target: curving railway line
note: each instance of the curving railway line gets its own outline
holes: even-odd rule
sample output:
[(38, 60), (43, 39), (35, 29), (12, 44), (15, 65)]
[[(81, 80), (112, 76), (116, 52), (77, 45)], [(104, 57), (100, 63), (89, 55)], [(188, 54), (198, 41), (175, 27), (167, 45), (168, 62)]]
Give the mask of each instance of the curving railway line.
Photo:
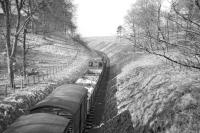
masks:
[(93, 132), (97, 126), (101, 123), (102, 115), (104, 107), (104, 99), (105, 95), (106, 83), (109, 71), (110, 64), (109, 59), (103, 52), (96, 51), (100, 58), (95, 58), (89, 62), (89, 70), (73, 84), (65, 84), (57, 88), (46, 98), (40, 102), (30, 109), (29, 114), (20, 117), (11, 125), (9, 127), (4, 133), (84, 133)]

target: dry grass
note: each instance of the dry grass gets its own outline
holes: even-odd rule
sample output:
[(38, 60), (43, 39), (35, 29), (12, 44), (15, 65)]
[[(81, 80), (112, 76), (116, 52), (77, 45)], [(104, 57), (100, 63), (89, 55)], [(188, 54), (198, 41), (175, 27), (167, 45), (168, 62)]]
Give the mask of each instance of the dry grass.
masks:
[(37, 67), (40, 71), (44, 71), (50, 66), (59, 66), (64, 64), (65, 68), (50, 76), (37, 84), (32, 85), (26, 87), (22, 89), (18, 89), (13, 92), (6, 97), (1, 95), (0, 108), (0, 132), (1, 132), (18, 117), (23, 114), (26, 114), (28, 109), (35, 104), (43, 99), (54, 89), (58, 86), (64, 83), (72, 83), (85, 72), (88, 68), (88, 62), (90, 58), (90, 53), (81, 46), (79, 46), (80, 49), (78, 53), (74, 51), (76, 50), (78, 44), (70, 46), (66, 44), (71, 42), (66, 42), (61, 39), (49, 38), (45, 38), (45, 39), (41, 36), (30, 35), (28, 38), (28, 42), (30, 47), (34, 47), (29, 53), (28, 57), (29, 61), (36, 60), (30, 67)]
[(193, 132), (195, 133), (200, 131), (199, 127), (200, 122), (200, 118), (198, 115), (200, 104), (199, 106), (200, 98), (199, 100), (200, 92), (200, 80), (199, 78), (200, 74), (194, 71), (183, 69), (175, 68), (165, 64), (159, 59), (156, 57), (149, 56), (144, 55), (136, 61), (133, 62), (127, 65), (123, 68), (121, 73), (117, 77), (117, 92), (115, 96), (117, 100), (118, 114), (126, 109), (127, 109), (131, 112), (133, 125), (137, 133), (138, 132), (153, 130), (155, 132), (168, 132), (172, 133), (187, 132)]
[[(107, 53), (110, 57), (112, 65), (117, 67), (119, 69), (119, 74), (114, 77), (110, 82), (111, 85), (109, 89), (108, 87), (105, 116), (104, 115), (105, 119), (109, 119), (116, 115), (114, 112), (120, 113), (127, 109), (130, 111), (132, 118), (133, 126), (135, 130), (134, 133), (146, 133), (150, 132), (159, 133), (199, 133), (200, 131), (200, 75), (199, 71), (182, 68), (178, 68), (180, 67), (175, 65), (173, 66), (165, 63), (165, 60), (159, 57), (142, 53), (131, 53), (131, 44), (126, 45), (118, 43), (117, 42), (117, 46), (115, 41), (104, 40), (95, 42), (94, 37), (90, 46), (102, 50)], [(178, 52), (174, 51), (169, 53), (169, 54), (175, 58), (181, 58)], [(114, 84), (111, 82), (116, 82)], [(102, 45), (104, 46), (97, 46)]]
[[(26, 57), (27, 61), (27, 71), (30, 72), (32, 68), (36, 69), (38, 71), (42, 74), (47, 76), (47, 71), (52, 71), (56, 68), (57, 69), (64, 65), (65, 67), (71, 64), (77, 53), (77, 46), (69, 39), (67, 40), (62, 38), (56, 37), (44, 37), (39, 35), (29, 34), (27, 36), (27, 43), (28, 53)], [(23, 66), (22, 59), (23, 61), (22, 56), (23, 55), (22, 50), (22, 45), (21, 41), (19, 41), (19, 45), (17, 49), (17, 62), (15, 76), (15, 83), (18, 87), (20, 85), (21, 79), (20, 72), (22, 72), (22, 64)], [(6, 64), (6, 58), (2, 56), (1, 56), (0, 60), (1, 60), (1, 66), (0, 70), (1, 72), (0, 74), (1, 78), (0, 85), (0, 95), (4, 95), (5, 89), (5, 85), (8, 84), (7, 69)], [(29, 78), (33, 80), (32, 76)], [(79, 54), (80, 54), (84, 51), (81, 52), (80, 50)], [(10, 93), (11, 91), (7, 92)], [(22, 40), (22, 38), (19, 39)], [(8, 90), (10, 90), (9, 87)]]

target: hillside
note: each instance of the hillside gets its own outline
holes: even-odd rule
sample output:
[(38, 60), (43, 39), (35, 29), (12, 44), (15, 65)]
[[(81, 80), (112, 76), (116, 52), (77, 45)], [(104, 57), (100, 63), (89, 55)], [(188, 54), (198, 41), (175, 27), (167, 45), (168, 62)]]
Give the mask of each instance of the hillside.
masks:
[(136, 52), (131, 48), (131, 44), (126, 42), (118, 42), (120, 41), (105, 37), (103, 38), (92, 38), (86, 39), (91, 47), (105, 52), (111, 58), (110, 79), (106, 97), (106, 105), (104, 113), (104, 121), (111, 119), (125, 110), (130, 111), (132, 122), (134, 129), (134, 133), (180, 133), (178, 132), (187, 133), (197, 133), (199, 130), (200, 121), (199, 112), (200, 104), (199, 106), (200, 98), (199, 99), (200, 91), (199, 89), (200, 85), (200, 75), (197, 71), (180, 67), (174, 64), (168, 63), (162, 58), (144, 53), (140, 52)]
[[(85, 72), (88, 68), (88, 62), (91, 56), (95, 56), (79, 44), (68, 39), (53, 36), (49, 37), (44, 37), (39, 35), (29, 34), (27, 43), (30, 49), (29, 48), (27, 59), (27, 70), (35, 69), (40, 73), (37, 75), (28, 76), (25, 81), (23, 81), (24, 85), (21, 89), (21, 81), (23, 78), (17, 72), (15, 76), (16, 78), (15, 82), (16, 86), (15, 90), (9, 88), (5, 88), (5, 85), (8, 84), (7, 81), (6, 76), (2, 76), (6, 73), (6, 68), (1, 68), (2, 72), (0, 76), (4, 78), (1, 80), (0, 103), (0, 133), (19, 116), (27, 113), (28, 109), (34, 105), (38, 102), (42, 100), (52, 92), (56, 87), (61, 85), (64, 83), (72, 83)], [(21, 43), (18, 49), (17, 59), (19, 70), (21, 67), (21, 62), (22, 58), (20, 50), (21, 50)]]

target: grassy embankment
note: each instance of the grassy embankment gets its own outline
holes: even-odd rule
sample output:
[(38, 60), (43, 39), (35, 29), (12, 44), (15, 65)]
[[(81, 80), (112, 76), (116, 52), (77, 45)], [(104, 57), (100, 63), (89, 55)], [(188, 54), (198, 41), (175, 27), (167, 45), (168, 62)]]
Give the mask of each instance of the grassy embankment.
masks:
[[(146, 54), (147, 53), (138, 52), (132, 53), (131, 44), (126, 42), (119, 42), (112, 38), (103, 38), (89, 38), (90, 46), (107, 53), (111, 60), (111, 66), (110, 83), (107, 91), (106, 102), (106, 106), (104, 118), (106, 120), (110, 119), (125, 110), (129, 110), (132, 117), (133, 126), (136, 133), (148, 132), (179, 133), (179, 132), (186, 133), (193, 132), (191, 133), (196, 133), (200, 131), (200, 103), (200, 75), (199, 71), (184, 68), (166, 63), (166, 60), (157, 56)], [(175, 52), (174, 55), (179, 56), (178, 52)]]

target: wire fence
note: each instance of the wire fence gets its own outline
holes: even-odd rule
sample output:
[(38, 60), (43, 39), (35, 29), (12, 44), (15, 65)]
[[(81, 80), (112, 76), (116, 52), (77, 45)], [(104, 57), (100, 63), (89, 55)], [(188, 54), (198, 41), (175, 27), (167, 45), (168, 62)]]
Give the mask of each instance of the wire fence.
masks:
[(7, 75), (3, 75), (3, 78), (1, 79), (0, 88), (0, 93), (1, 97), (2, 95), (6, 96), (11, 93), (15, 91), (17, 89), (21, 89), (28, 86), (34, 85), (40, 83), (45, 83), (45, 82), (54, 78), (56, 78), (57, 74), (69, 65), (67, 64), (61, 64), (63, 65), (54, 66), (50, 66), (45, 70), (41, 71), (39, 70), (35, 73), (30, 74), (32, 75), (20, 76), (15, 76), (15, 80), (14, 81), (15, 87), (11, 89), (11, 88), (8, 81), (8, 77)]
[[(14, 92), (18, 89), (22, 89), (26, 87), (31, 86), (38, 84), (47, 83), (48, 81), (52, 81), (52, 79), (55, 79), (62, 70), (66, 68), (75, 61), (78, 55), (79, 51), (77, 51), (68, 61), (64, 63), (63, 62), (58, 63), (56, 60), (55, 63), (50, 65), (40, 66), (35, 72), (29, 73), (28, 73), (24, 76), (19, 75), (15, 75), (15, 79), (14, 81), (15, 87), (13, 88), (11, 88), (10, 84), (9, 86), (9, 82), (7, 73), (5, 73), (1, 74), (0, 81), (0, 98), (3, 97), (5, 97)], [(70, 58), (66, 57), (67, 58), (69, 59)]]

